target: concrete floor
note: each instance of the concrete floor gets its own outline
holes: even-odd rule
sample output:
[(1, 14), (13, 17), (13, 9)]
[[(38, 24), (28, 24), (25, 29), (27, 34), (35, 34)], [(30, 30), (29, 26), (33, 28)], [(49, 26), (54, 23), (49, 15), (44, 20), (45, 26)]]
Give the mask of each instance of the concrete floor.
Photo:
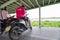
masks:
[[(60, 40), (60, 29), (58, 28), (41, 28), (41, 29), (37, 27), (34, 27), (32, 31), (28, 30), (24, 32), (20, 38), (20, 40)], [(10, 40), (7, 34), (3, 36), (0, 36), (0, 40)]]

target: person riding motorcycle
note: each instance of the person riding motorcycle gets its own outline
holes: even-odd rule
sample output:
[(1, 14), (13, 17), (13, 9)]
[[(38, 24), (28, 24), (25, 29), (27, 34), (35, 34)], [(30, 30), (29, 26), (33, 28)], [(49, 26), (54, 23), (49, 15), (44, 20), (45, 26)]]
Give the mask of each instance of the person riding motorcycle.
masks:
[(3, 8), (0, 10), (0, 22), (2, 22), (0, 26), (1, 26), (1, 33), (4, 31), (7, 26), (7, 18), (8, 12), (6, 8), (7, 7)]
[[(27, 17), (26, 17), (25, 13), (26, 15), (26, 11), (24, 5), (19, 6), (16, 10), (16, 16), (18, 19), (22, 19), (27, 23), (28, 23), (30, 27), (31, 25), (29, 18)], [(26, 23), (26, 25), (27, 25), (27, 24)]]

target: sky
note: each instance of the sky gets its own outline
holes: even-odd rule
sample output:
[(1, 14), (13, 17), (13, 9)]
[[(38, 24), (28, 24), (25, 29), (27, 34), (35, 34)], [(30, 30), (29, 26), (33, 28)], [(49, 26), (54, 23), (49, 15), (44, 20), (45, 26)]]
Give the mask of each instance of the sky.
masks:
[[(43, 7), (41, 7), (41, 18), (52, 17), (60, 17), (60, 3), (56, 4)], [(39, 18), (39, 8), (35, 8), (35, 9), (28, 10), (26, 11), (28, 15), (29, 18), (31, 19), (35, 18)], [(14, 15), (16, 14), (11, 14)]]
[(44, 7), (41, 8), (41, 15), (43, 18), (46, 17), (60, 17), (60, 3), (58, 4), (52, 5)]

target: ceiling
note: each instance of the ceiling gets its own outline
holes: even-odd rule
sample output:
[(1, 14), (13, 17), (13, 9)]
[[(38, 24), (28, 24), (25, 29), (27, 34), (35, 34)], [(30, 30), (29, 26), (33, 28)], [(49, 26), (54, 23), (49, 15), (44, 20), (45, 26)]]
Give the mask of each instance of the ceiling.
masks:
[(4, 8), (6, 6), (9, 13), (15, 13), (16, 8), (21, 5), (24, 5), (26, 9), (27, 10), (39, 7), (40, 5), (41, 7), (53, 4), (60, 3), (60, 0), (0, 0), (0, 8)]

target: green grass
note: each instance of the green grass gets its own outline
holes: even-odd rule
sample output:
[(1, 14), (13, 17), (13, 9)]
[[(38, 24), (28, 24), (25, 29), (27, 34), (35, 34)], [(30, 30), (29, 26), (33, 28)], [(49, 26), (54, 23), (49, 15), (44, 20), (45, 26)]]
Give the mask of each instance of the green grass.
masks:
[(34, 26), (39, 26), (39, 25), (38, 21), (31, 21), (31, 25)]
[[(45, 20), (47, 21), (41, 21), (41, 26), (44, 27), (60, 27), (60, 21), (51, 21)], [(31, 21), (31, 25), (34, 26), (39, 26), (39, 21)]]

